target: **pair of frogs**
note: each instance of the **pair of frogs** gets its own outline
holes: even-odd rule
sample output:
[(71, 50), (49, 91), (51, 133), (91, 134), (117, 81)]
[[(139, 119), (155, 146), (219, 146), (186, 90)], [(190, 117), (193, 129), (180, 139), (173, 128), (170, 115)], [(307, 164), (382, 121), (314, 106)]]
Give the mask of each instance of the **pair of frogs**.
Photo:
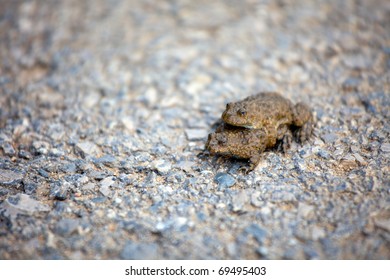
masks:
[(240, 101), (232, 103), (228, 103), (225, 110), (222, 115), (223, 124), (222, 122), (215, 131), (209, 135), (206, 145), (206, 149), (212, 154), (218, 154), (230, 157), (249, 159), (249, 168), (242, 168), (246, 173), (256, 168), (262, 157), (262, 153), (268, 148), (277, 147), (285, 153), (290, 146), (294, 135), (296, 140), (301, 143), (305, 141), (311, 136), (313, 129), (313, 117), (310, 109), (305, 103), (298, 103), (295, 105), (290, 101), (279, 94), (274, 92), (264, 92), (246, 98)]

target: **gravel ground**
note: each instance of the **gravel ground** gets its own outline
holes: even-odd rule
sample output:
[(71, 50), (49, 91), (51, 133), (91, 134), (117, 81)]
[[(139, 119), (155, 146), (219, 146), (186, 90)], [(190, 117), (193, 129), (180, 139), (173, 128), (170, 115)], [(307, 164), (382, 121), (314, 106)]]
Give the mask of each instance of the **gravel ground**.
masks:
[[(390, 259), (390, 5), (388, 1), (238, 1), (123, 1), (119, 0), (61, 1), (24, 1), (2, 0), (0, 13), (0, 259), (361, 259)], [(247, 162), (203, 154), (206, 139), (227, 104), (266, 89), (277, 91), (295, 102), (304, 101), (312, 106), (316, 119), (315, 135), (304, 146), (294, 143), (286, 155), (270, 150), (255, 171), (247, 175), (239, 170)]]

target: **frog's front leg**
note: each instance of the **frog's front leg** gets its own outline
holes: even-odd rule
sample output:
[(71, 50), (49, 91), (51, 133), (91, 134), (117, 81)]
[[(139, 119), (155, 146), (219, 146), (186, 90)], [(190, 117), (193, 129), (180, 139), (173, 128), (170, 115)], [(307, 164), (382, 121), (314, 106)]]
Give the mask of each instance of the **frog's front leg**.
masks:
[(262, 158), (262, 152), (260, 151), (255, 151), (251, 156), (249, 160), (249, 168), (247, 172), (248, 173), (254, 170), (258, 165)]
[(313, 116), (311, 111), (309, 107), (304, 103), (300, 102), (295, 105), (293, 109), (293, 125), (298, 127), (295, 134), (297, 139), (301, 143), (309, 139), (313, 131)]
[(242, 173), (247, 174), (254, 170), (257, 166), (261, 160), (262, 158), (262, 154), (259, 150), (258, 152), (254, 152), (249, 159), (249, 167), (247, 166), (243, 166), (239, 168), (239, 171), (244, 172)]

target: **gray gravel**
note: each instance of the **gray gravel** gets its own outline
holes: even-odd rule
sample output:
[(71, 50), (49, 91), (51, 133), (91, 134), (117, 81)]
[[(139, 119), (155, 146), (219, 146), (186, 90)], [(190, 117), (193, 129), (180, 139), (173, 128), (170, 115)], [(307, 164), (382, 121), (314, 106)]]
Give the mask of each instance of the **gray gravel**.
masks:
[[(0, 18), (0, 259), (353, 259), (390, 259), (390, 253), (390, 6), (388, 1), (153, 1), (92, 0), (88, 1), (3, 1)], [(303, 101), (311, 105), (317, 120), (314, 138), (301, 146), (295, 143), (286, 155), (269, 150), (255, 171), (247, 175), (240, 170), (247, 162), (210, 156), (203, 149), (212, 126), (219, 118), (227, 103), (267, 89), (277, 91), (295, 102)]]

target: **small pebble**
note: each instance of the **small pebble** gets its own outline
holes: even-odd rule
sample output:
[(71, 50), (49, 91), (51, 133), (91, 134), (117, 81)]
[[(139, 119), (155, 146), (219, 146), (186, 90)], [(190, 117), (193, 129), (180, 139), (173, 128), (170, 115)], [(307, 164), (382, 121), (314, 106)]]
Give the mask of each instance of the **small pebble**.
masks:
[(88, 156), (95, 156), (99, 154), (99, 150), (98, 146), (91, 142), (80, 142), (82, 143), (77, 143), (75, 147), (76, 147), (76, 149), (81, 155), (84, 158)]
[(390, 151), (390, 143), (385, 143), (383, 144), (382, 144), (380, 148), (382, 152), (389, 153)]
[(11, 157), (15, 155), (16, 153), (15, 149), (14, 148), (11, 144), (12, 143), (7, 142), (3, 142), (0, 147), (3, 151), (5, 155)]
[(236, 182), (234, 178), (230, 175), (226, 173), (217, 173), (214, 180), (218, 183), (219, 188), (223, 189), (226, 188), (232, 187)]
[(0, 185), (7, 186), (15, 186), (19, 184), (22, 180), (24, 176), (24, 175), (21, 171), (2, 169), (0, 167)]
[(49, 196), (54, 199), (61, 200), (66, 200), (68, 197), (68, 192), (71, 186), (71, 184), (67, 182), (60, 182), (52, 185)]
[(185, 132), (188, 140), (190, 141), (194, 141), (203, 140), (207, 138), (208, 134), (208, 130), (204, 129), (186, 129)]

